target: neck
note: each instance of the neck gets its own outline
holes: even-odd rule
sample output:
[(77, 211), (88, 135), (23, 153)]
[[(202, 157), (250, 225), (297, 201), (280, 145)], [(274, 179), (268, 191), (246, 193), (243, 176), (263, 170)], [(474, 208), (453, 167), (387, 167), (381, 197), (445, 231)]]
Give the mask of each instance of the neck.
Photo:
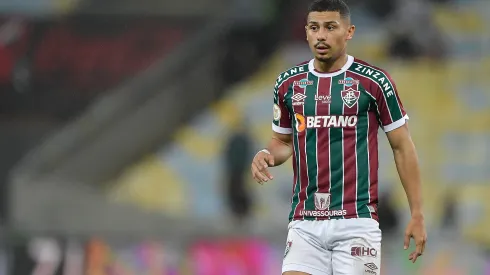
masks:
[(314, 67), (318, 72), (323, 73), (329, 73), (334, 72), (339, 70), (346, 64), (348, 59), (348, 54), (344, 53), (337, 58), (332, 58), (329, 60), (321, 61), (315, 58), (314, 63)]

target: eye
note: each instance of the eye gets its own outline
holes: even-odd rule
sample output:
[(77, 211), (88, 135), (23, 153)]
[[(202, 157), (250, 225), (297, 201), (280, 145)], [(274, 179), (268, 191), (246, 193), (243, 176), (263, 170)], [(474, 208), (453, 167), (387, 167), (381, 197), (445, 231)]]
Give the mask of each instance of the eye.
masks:
[(314, 25), (311, 25), (310, 27), (310, 31), (311, 30), (315, 31), (318, 30), (318, 26)]
[(335, 26), (331, 25), (330, 25), (326, 28), (331, 31), (335, 29)]

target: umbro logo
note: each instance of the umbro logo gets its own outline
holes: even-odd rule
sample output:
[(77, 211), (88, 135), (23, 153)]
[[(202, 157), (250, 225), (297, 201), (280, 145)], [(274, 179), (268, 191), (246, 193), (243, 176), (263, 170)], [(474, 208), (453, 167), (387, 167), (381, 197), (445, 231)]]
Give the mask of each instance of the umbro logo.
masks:
[(365, 266), (372, 270), (376, 270), (379, 268), (373, 263), (366, 263)]
[(296, 93), (293, 97), (292, 95), (292, 99), (295, 101), (303, 101), (307, 96), (303, 94), (299, 93)]
[(364, 273), (367, 274), (377, 275), (376, 269), (377, 271), (378, 267), (373, 263), (368, 263), (364, 265), (368, 268), (366, 269), (365, 269)]
[(304, 105), (304, 100), (305, 100), (307, 96), (301, 93), (297, 93), (292, 96), (293, 103), (291, 104), (294, 105)]

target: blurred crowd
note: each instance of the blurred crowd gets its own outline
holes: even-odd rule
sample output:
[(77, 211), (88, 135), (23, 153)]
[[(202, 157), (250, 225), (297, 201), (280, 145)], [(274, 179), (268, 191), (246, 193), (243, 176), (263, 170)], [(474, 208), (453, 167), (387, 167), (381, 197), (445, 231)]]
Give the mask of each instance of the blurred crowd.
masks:
[[(304, 1), (256, 0), (234, 0), (218, 15), (198, 17), (186, 15), (187, 10), (176, 4), (172, 8), (182, 13), (161, 15), (147, 7), (158, 5), (150, 1), (140, 13), (129, 13), (134, 7), (133, 1), (122, 1), (114, 14), (90, 12), (94, 6), (108, 12), (118, 2), (78, 1), (82, 11), (53, 16), (11, 15), (4, 13), (0, 18), (0, 152), (0, 223), (8, 232), (0, 236), (0, 274), (26, 274), (34, 269), (43, 267), (61, 275), (149, 274), (156, 275), (206, 274), (275, 275), (282, 259), (284, 235), (262, 233), (285, 227), (291, 188), (291, 167), (287, 164), (275, 170), (276, 182), (260, 187), (250, 179), (250, 160), (269, 138), (272, 98), (271, 91), (275, 76), (287, 67), (310, 58), (305, 40), (304, 28), (306, 7)], [(487, 48), (490, 44), (490, 36), (479, 31), (490, 23), (489, 5), (486, 1), (435, 0), (349, 0), (357, 30), (356, 37), (351, 43), (352, 53), (388, 69), (395, 78), (413, 118), (414, 139), (421, 153), (429, 221), (429, 248), (422, 264), (405, 265), (407, 254), (399, 249), (408, 211), (386, 142), (381, 142), (381, 174), (379, 208), (380, 225), (385, 239), (387, 274), (490, 274), (490, 241), (486, 214), (488, 202), (481, 198), (488, 189), (488, 170), (484, 166), (490, 159), (488, 123), (490, 98), (485, 70), (490, 68)], [(10, 182), (17, 166), (54, 133), (66, 128), (103, 97), (129, 89), (153, 89), (154, 93), (164, 95), (175, 86), (128, 85), (137, 76), (150, 71), (152, 77), (166, 79), (157, 65), (166, 62), (187, 45), (203, 58), (212, 50), (204, 48), (198, 38), (216, 17), (222, 32), (213, 46), (220, 45), (218, 58), (210, 60), (181, 58), (188, 68), (203, 66), (203, 71), (187, 74), (180, 71), (174, 75), (176, 85), (195, 82), (207, 67), (216, 64), (220, 72), (209, 83), (221, 83), (211, 104), (199, 104), (204, 97), (193, 98), (181, 92), (170, 100), (195, 100), (198, 107), (178, 109), (183, 114), (199, 114), (187, 120), (174, 111), (157, 118), (144, 120), (147, 128), (170, 128), (172, 139), (168, 142), (157, 136), (150, 139), (154, 144), (137, 144), (140, 155), (127, 154), (128, 160), (114, 160), (125, 164), (106, 182), (90, 182), (91, 200), (102, 200), (125, 214), (131, 206), (149, 220), (171, 217), (171, 221), (192, 220), (206, 221), (194, 225), (221, 223), (245, 234), (216, 236), (204, 230), (197, 236), (161, 240), (161, 236), (142, 238), (117, 235), (113, 237), (83, 236), (81, 229), (72, 229), (71, 234), (49, 232), (39, 235), (9, 229), (11, 194), (16, 187)], [(121, 131), (120, 139), (134, 142), (137, 131)], [(84, 136), (83, 141), (96, 143), (96, 136)], [(225, 1), (214, 0), (211, 7), (221, 7)], [(178, 119), (179, 127), (168, 127), (167, 123)], [(127, 113), (147, 108), (136, 104)], [(120, 125), (124, 130), (124, 123), (118, 120), (107, 125)], [(61, 177), (58, 182), (67, 185), (73, 183)], [(204, 87), (191, 93), (209, 93)], [(11, 273), (2, 270), (7, 265), (13, 266)], [(53, 213), (61, 213), (57, 207), (50, 205)], [(53, 151), (61, 150), (61, 143), (53, 146)], [(58, 218), (49, 217), (48, 221), (59, 222)], [(84, 124), (86, 132), (94, 125)], [(201, 7), (188, 12), (197, 13)], [(123, 217), (131, 221), (131, 214)]]

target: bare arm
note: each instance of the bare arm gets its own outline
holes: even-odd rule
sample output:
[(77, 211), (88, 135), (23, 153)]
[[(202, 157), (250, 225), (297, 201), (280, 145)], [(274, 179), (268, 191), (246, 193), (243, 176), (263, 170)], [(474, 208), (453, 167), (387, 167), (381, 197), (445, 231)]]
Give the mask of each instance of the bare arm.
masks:
[(387, 133), (387, 136), (393, 152), (396, 165), (400, 179), (406, 193), (411, 212), (412, 217), (423, 218), (422, 211), (421, 179), (416, 149), (411, 139), (407, 124), (405, 125)]
[(405, 231), (404, 244), (404, 249), (408, 249), (410, 245), (410, 238), (414, 238), (416, 249), (409, 255), (409, 260), (415, 262), (424, 252), (427, 239), (427, 234), (425, 230), (424, 219), (422, 208), (421, 180), (417, 154), (413, 143), (410, 136), (407, 124), (387, 133), (388, 139), (393, 150), (395, 161), (399, 176), (406, 193), (412, 217)]
[(293, 152), (292, 143), (292, 134), (282, 134), (274, 132), (273, 133), (272, 137), (267, 147), (267, 149), (273, 157), (274, 162), (269, 166), (278, 166), (282, 164), (288, 160), (291, 156)]

